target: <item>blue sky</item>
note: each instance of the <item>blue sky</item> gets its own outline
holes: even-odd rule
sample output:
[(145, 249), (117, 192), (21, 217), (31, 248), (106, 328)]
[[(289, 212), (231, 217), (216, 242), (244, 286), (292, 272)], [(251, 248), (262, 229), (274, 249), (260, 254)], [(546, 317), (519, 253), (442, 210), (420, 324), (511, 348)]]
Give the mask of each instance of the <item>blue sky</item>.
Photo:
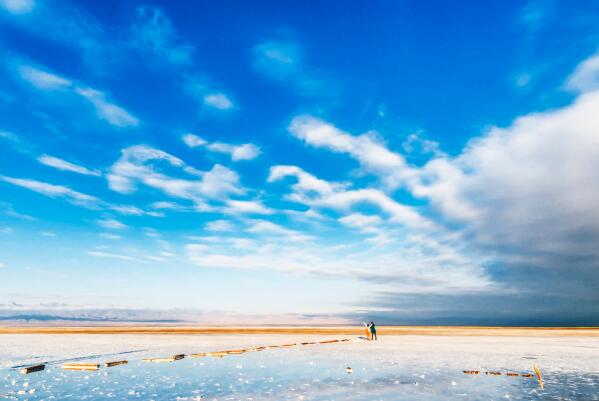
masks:
[(271, 316), (274, 321), (327, 322), (359, 321), (365, 316), (396, 323), (598, 324), (599, 217), (599, 121), (595, 116), (599, 106), (599, 2), (585, 2), (376, 2), (371, 4), (318, 2), (58, 2), (38, 0), (0, 0), (0, 308), (5, 314), (36, 311), (59, 313), (179, 310), (241, 316)]

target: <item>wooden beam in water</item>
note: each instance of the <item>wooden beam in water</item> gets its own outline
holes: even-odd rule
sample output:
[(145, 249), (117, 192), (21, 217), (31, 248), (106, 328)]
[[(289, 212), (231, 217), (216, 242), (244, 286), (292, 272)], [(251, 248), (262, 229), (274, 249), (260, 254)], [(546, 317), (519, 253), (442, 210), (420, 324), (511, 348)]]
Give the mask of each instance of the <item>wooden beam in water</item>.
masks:
[(537, 377), (541, 389), (544, 389), (544, 383), (541, 372), (540, 371), (537, 365), (533, 365), (533, 369)]
[(122, 360), (120, 361), (116, 361), (108, 362), (103, 365), (106, 367), (112, 367), (125, 364), (128, 364), (128, 361), (126, 360)]
[(228, 354), (232, 354), (230, 355), (237, 354), (242, 354), (246, 352), (246, 350), (231, 350), (227, 351), (223, 351), (227, 353)]
[(466, 374), (472, 374), (477, 375), (481, 372), (480, 371), (474, 370), (464, 370), (463, 373)]
[(186, 356), (183, 354), (178, 354), (170, 357), (152, 358), (147, 358), (141, 359), (145, 362), (153, 362), (157, 363), (164, 362), (173, 362), (184, 358)]
[(224, 352), (221, 351), (217, 352), (213, 352), (207, 353), (207, 356), (217, 357), (221, 357), (221, 358), (227, 355), (227, 352)]
[(100, 366), (99, 364), (93, 364), (71, 363), (66, 363), (68, 364), (63, 364), (62, 367), (65, 370), (79, 370), (92, 371), (99, 370)]
[(40, 371), (43, 371), (45, 368), (45, 364), (38, 364), (40, 365), (35, 365), (23, 368), (19, 371), (23, 374), (28, 374)]

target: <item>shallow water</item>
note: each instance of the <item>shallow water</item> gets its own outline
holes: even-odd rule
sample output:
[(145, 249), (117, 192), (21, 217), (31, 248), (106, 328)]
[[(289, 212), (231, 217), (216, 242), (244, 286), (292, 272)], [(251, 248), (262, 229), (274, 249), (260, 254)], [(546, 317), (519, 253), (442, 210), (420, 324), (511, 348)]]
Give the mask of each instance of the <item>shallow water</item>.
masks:
[[(515, 366), (507, 366), (505, 362), (515, 359), (513, 354), (503, 359), (501, 350), (495, 351), (476, 345), (471, 352), (461, 352), (460, 348), (463, 344), (423, 348), (422, 352), (404, 352), (398, 345), (381, 342), (374, 344), (354, 340), (350, 343), (297, 346), (292, 348), (274, 349), (222, 357), (186, 358), (177, 362), (155, 363), (142, 362), (140, 356), (129, 355), (130, 363), (94, 372), (63, 371), (59, 364), (49, 365), (45, 371), (24, 376), (14, 369), (0, 369), (0, 394), (9, 399), (30, 400), (173, 400), (453, 400), (599, 400), (599, 374), (593, 367), (594, 346), (588, 359), (581, 364), (576, 364), (579, 343), (558, 342), (544, 348), (552, 355), (546, 356), (541, 352), (529, 353), (513, 350), (514, 354), (521, 353)], [(540, 390), (538, 380), (515, 377), (479, 375), (475, 376), (462, 374), (462, 369), (472, 369), (529, 372), (533, 362), (542, 362), (545, 366), (545, 390)], [(347, 373), (346, 367), (352, 367), (352, 373)], [(413, 350), (403, 341), (402, 346)], [(115, 360), (114, 356), (101, 361)]]

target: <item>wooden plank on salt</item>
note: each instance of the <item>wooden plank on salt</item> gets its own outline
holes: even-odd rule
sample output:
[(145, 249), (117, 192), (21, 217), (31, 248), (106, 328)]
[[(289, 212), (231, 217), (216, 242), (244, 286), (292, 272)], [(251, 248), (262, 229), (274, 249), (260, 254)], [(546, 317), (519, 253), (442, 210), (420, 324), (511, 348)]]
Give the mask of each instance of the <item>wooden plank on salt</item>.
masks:
[(38, 364), (40, 365), (35, 365), (23, 368), (19, 371), (23, 374), (28, 374), (36, 372), (43, 371), (45, 368), (45, 364)]
[(63, 364), (62, 367), (65, 370), (77, 370), (92, 371), (99, 370), (100, 366), (99, 364), (85, 364), (70, 363), (66, 364)]
[(116, 361), (108, 362), (103, 365), (106, 367), (112, 367), (120, 365), (126, 364), (129, 362), (126, 360), (122, 360), (120, 361)]

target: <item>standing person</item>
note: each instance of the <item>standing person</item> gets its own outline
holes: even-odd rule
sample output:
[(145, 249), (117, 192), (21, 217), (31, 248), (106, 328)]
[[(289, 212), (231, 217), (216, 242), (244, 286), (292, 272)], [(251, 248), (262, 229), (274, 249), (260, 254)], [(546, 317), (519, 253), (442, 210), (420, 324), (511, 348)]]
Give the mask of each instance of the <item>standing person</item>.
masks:
[(375, 323), (372, 321), (371, 320), (369, 327), (371, 336), (369, 337), (374, 340), (378, 340), (377, 335)]
[(371, 338), (370, 333), (371, 335), (370, 327), (367, 323), (363, 322), (365, 329), (366, 340), (371, 340)]

